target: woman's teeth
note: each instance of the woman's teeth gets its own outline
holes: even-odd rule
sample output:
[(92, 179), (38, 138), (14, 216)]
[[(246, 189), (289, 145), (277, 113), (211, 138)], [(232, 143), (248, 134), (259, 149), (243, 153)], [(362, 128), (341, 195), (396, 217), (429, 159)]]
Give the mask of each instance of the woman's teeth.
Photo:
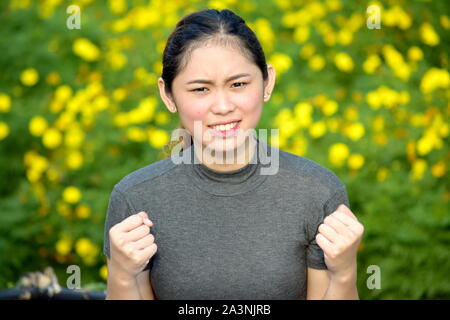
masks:
[(223, 131), (229, 130), (235, 127), (238, 123), (239, 122), (235, 122), (231, 123), (224, 125), (211, 126), (213, 129)]

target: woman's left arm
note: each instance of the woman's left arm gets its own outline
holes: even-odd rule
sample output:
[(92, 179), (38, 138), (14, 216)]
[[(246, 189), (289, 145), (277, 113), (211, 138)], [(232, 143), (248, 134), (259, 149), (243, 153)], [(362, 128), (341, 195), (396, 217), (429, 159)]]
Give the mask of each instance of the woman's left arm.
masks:
[(308, 267), (307, 272), (307, 300), (359, 300), (356, 284), (356, 276), (353, 278), (338, 278), (330, 279), (329, 270), (321, 270)]
[(359, 299), (356, 286), (357, 270), (357, 253), (364, 231), (363, 226), (349, 208), (342, 204), (335, 211), (324, 219), (323, 223), (319, 226), (316, 241), (324, 252), (325, 262), (328, 269), (327, 274), (329, 281), (327, 289), (322, 299)]

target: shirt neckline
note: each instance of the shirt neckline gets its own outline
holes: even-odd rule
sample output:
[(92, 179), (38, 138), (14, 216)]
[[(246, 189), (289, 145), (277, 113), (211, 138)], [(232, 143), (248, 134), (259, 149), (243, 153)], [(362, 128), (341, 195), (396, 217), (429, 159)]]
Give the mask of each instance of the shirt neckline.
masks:
[(244, 167), (230, 171), (218, 171), (210, 168), (200, 162), (194, 151), (194, 144), (190, 145), (184, 152), (190, 155), (191, 163), (187, 164), (187, 171), (193, 182), (198, 188), (207, 193), (220, 196), (232, 196), (245, 193), (255, 189), (266, 180), (267, 175), (261, 174), (261, 169), (264, 165), (261, 160), (267, 153), (268, 145), (263, 141), (259, 139), (255, 136), (256, 143), (254, 152), (251, 160)]

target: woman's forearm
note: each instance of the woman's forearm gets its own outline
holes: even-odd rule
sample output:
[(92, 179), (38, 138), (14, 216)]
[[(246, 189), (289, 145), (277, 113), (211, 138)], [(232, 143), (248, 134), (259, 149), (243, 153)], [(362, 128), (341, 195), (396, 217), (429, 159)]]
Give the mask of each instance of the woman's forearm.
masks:
[(356, 283), (356, 271), (351, 274), (343, 276), (339, 276), (331, 277), (329, 285), (327, 290), (322, 300), (359, 300), (359, 298)]
[(136, 277), (129, 278), (129, 277), (114, 273), (114, 270), (109, 270), (108, 274), (107, 287), (107, 291), (106, 300), (141, 300), (142, 298), (139, 289)]

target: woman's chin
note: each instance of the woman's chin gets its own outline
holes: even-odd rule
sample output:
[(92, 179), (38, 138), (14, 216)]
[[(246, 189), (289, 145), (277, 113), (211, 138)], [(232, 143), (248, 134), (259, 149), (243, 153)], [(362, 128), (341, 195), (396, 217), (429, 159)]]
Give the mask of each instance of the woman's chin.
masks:
[(212, 151), (225, 153), (235, 151), (236, 149), (243, 148), (245, 140), (244, 137), (237, 136), (233, 136), (233, 137), (222, 138), (218, 137), (213, 138), (213, 140), (206, 145), (204, 146), (208, 149)]

